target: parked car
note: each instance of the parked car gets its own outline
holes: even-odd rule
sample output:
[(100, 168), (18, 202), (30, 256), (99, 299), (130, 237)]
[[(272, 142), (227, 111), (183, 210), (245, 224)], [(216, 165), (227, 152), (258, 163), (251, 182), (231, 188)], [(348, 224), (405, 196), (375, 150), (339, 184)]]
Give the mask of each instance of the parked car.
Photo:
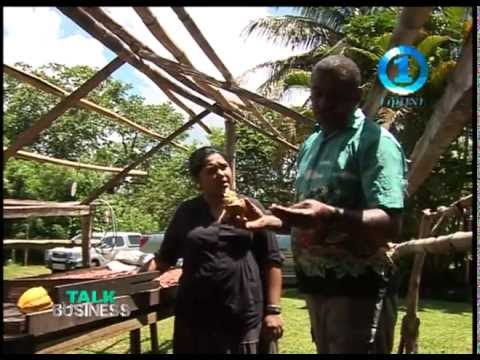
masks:
[(159, 250), (164, 238), (164, 233), (157, 233), (153, 234), (143, 234), (140, 239), (140, 250), (146, 253), (154, 253), (158, 251)]
[(293, 286), (297, 284), (296, 276), (294, 268), (293, 254), (291, 248), (291, 235), (281, 234), (276, 234), (278, 244), (284, 260), (282, 268), (282, 278), (284, 286)]
[[(284, 285), (289, 286), (296, 285), (296, 277), (294, 269), (293, 255), (291, 249), (291, 235), (276, 234), (278, 245), (284, 259), (282, 270)], [(159, 250), (164, 238), (164, 233), (156, 233), (154, 234), (143, 234), (140, 240), (140, 251), (148, 253), (154, 253)], [(180, 258), (176, 266), (181, 266), (182, 262)]]
[[(117, 254), (126, 251), (139, 251), (141, 234), (133, 232), (107, 232), (100, 242), (90, 248), (90, 262), (91, 266), (102, 266), (114, 259)], [(82, 267), (82, 248), (78, 246), (73, 248), (58, 247), (48, 250), (49, 253), (45, 255), (46, 266), (54, 271), (63, 270), (69, 270)]]

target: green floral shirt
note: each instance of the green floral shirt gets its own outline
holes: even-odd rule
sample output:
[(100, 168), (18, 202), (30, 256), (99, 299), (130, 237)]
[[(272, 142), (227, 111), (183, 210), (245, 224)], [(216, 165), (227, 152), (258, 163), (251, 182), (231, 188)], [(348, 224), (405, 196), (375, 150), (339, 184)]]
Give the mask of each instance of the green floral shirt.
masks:
[[(320, 130), (309, 136), (300, 149), (297, 164), (296, 193), (298, 202), (305, 199), (315, 199), (331, 205), (349, 209), (370, 209), (374, 208), (393, 209), (403, 209), (407, 185), (407, 169), (406, 160), (401, 146), (390, 132), (365, 117), (361, 109), (356, 109), (353, 113), (346, 129), (326, 135)], [(292, 229), (292, 247), (298, 270), (308, 277), (324, 277), (326, 269), (333, 269), (338, 279), (348, 274), (357, 278), (369, 267), (379, 274), (383, 274), (386, 264), (383, 254), (365, 257), (350, 251), (341, 244), (348, 234), (340, 229), (336, 229), (322, 235), (328, 241), (320, 243), (315, 240), (322, 236), (315, 232), (297, 229)]]

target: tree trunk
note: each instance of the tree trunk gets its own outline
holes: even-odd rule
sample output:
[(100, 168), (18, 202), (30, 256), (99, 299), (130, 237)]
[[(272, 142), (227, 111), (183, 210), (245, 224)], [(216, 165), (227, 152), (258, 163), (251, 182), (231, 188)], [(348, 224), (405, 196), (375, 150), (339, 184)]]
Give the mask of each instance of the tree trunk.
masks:
[(461, 132), (463, 128), (472, 119), (472, 73), (473, 69), (472, 60), (472, 36), (470, 32), (459, 60), (451, 76), (444, 93), (440, 100), (435, 104), (434, 111), (429, 121), (421, 138), (418, 140), (410, 157), (412, 164), (409, 172), (408, 187), (408, 193), (411, 196), (431, 173), (441, 155), (450, 144)]
[(236, 138), (235, 123), (230, 120), (225, 120), (225, 137), (226, 135), (225, 149), (229, 164), (232, 170), (232, 188), (236, 190), (236, 163), (235, 148)]
[[(404, 7), (399, 17), (398, 22), (393, 32), (388, 49), (392, 48), (400, 44), (413, 44), (418, 35), (419, 31), (430, 15), (433, 7)], [(363, 107), (363, 110), (367, 117), (375, 117), (383, 99), (387, 91), (377, 79), (367, 98)], [(388, 75), (392, 75), (390, 71)]]

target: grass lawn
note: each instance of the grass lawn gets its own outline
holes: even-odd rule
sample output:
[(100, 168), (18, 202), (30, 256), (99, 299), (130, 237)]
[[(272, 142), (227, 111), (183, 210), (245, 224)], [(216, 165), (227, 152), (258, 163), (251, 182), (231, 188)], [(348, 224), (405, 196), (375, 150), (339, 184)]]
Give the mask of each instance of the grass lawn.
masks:
[[(426, 354), (444, 354), (472, 353), (472, 304), (441, 301), (425, 299), (421, 299), (418, 316), (421, 322), (420, 329), (419, 352)], [(304, 300), (294, 289), (286, 289), (282, 298), (283, 316), (285, 324), (284, 337), (279, 341), (280, 353), (315, 353), (315, 348), (310, 339), (310, 326)], [(129, 333), (82, 347), (69, 353), (75, 354), (98, 353), (108, 353), (112, 354), (129, 353)], [(44, 266), (31, 266), (25, 267), (16, 264), (4, 266), (4, 279), (50, 273)], [(157, 323), (158, 328), (160, 352), (165, 353), (171, 353), (171, 344), (173, 329), (173, 317)], [(403, 299), (400, 300), (395, 340), (394, 353), (397, 349), (400, 333), (401, 320), (405, 313), (405, 309)], [(142, 353), (151, 352), (148, 326), (143, 328), (141, 332), (142, 340)]]

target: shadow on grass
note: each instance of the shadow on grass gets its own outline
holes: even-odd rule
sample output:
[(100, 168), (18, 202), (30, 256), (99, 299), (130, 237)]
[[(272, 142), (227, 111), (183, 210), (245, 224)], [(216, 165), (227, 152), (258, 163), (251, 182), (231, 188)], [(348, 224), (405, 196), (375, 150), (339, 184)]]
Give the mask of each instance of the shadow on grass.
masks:
[[(444, 301), (441, 300), (423, 299), (420, 298), (418, 312), (432, 311), (431, 310), (439, 311), (450, 314), (465, 314), (472, 313), (473, 309), (473, 305), (470, 303), (464, 303)], [(406, 311), (406, 299), (399, 299), (398, 311)]]
[(173, 348), (173, 341), (171, 340), (167, 340), (162, 342), (160, 342), (158, 347), (158, 351), (154, 352), (152, 351), (144, 352), (144, 354), (167, 354), (172, 352)]
[(304, 300), (305, 298), (303, 294), (299, 292), (298, 288), (294, 287), (284, 287), (282, 290), (282, 297), (293, 299), (295, 299)]
[[(439, 311), (450, 314), (467, 314), (472, 313), (473, 309), (472, 303), (462, 302), (454, 302), (439, 300), (429, 299), (425, 299), (419, 298), (419, 312), (430, 311)], [(299, 292), (297, 288), (292, 287), (288, 287), (283, 289), (282, 293), (282, 297), (292, 299), (304, 300), (304, 295)], [(406, 312), (405, 298), (399, 298), (398, 303), (398, 310)]]

